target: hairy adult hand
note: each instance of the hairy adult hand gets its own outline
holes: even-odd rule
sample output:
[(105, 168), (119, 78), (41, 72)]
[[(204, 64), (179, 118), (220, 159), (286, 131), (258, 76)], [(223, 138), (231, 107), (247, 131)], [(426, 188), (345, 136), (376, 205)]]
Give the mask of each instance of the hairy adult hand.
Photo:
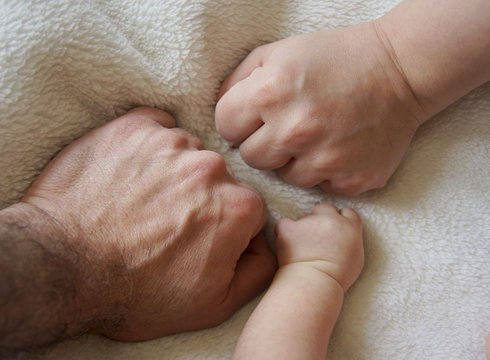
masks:
[(248, 165), (260, 169), (276, 169), (287, 182), (302, 187), (319, 186), (326, 191), (342, 195), (354, 196), (368, 190), (384, 186), (400, 163), (417, 128), (425, 116), (402, 72), (393, 58), (388, 44), (374, 22), (335, 31), (325, 31), (292, 37), (256, 48), (223, 83), (216, 109), (216, 126), (219, 133), (226, 139), (240, 147), (241, 156)]
[(218, 324), (267, 285), (274, 273), (276, 260), (260, 233), (266, 218), (265, 206), (260, 196), (249, 187), (236, 181), (228, 171), (222, 157), (214, 152), (203, 150), (200, 140), (181, 129), (172, 128), (175, 120), (168, 114), (152, 108), (139, 108), (91, 132), (63, 150), (48, 166), (24, 197), (23, 202), (39, 208), (55, 220), (74, 250), (77, 264), (82, 267), (83, 281), (78, 285), (72, 312), (90, 312), (92, 330), (120, 340), (141, 340), (186, 330), (202, 328)]

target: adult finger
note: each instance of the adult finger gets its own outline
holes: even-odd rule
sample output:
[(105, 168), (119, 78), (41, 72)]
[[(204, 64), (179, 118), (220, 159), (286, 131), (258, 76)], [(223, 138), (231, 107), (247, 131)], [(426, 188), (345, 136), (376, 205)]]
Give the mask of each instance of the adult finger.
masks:
[(203, 144), (201, 140), (196, 136), (183, 129), (179, 128), (175, 128), (176, 123), (172, 115), (165, 111), (156, 108), (148, 107), (139, 107), (131, 110), (126, 114), (122, 116), (127, 117), (131, 117), (131, 121), (142, 119), (151, 120), (168, 129), (169, 133), (182, 140), (182, 142), (186, 142), (185, 147), (192, 148), (199, 150), (203, 149)]
[(147, 132), (140, 130), (150, 130), (149, 133), (154, 135), (154, 139), (169, 131), (169, 129), (175, 127), (175, 119), (168, 113), (159, 109), (148, 107), (139, 107), (131, 110), (121, 116), (106, 123), (100, 127), (93, 130), (88, 134), (80, 139), (86, 142), (93, 137), (97, 137), (100, 141), (107, 142), (106, 136), (112, 137), (113, 135), (119, 141), (131, 139), (137, 143), (136, 146), (149, 140), (144, 136), (137, 136)]
[(246, 78), (257, 68), (262, 66), (265, 60), (269, 53), (270, 49), (269, 45), (265, 45), (255, 48), (224, 81), (218, 93), (217, 98), (218, 102), (224, 94), (239, 82)]
[(273, 129), (270, 125), (265, 124), (245, 140), (240, 146), (240, 153), (243, 160), (250, 166), (257, 169), (266, 170), (276, 169), (282, 167), (289, 162), (292, 156), (288, 150), (277, 144), (277, 137), (274, 136)]
[(369, 189), (364, 189), (352, 183), (345, 181), (333, 179), (331, 180), (326, 180), (320, 183), (319, 186), (322, 190), (331, 194), (350, 197), (354, 197)]
[(271, 281), (277, 268), (277, 259), (268, 245), (263, 234), (261, 233), (253, 238), (245, 251), (241, 256), (237, 264), (235, 271), (235, 275), (230, 286), (229, 294), (224, 304), (226, 312), (230, 314), (250, 300), (263, 290)]
[(325, 178), (324, 174), (321, 174), (312, 164), (308, 159), (304, 157), (291, 159), (286, 165), (277, 170), (278, 174), (287, 182), (296, 186), (304, 188), (307, 188), (315, 186), (323, 181)]
[(138, 107), (131, 110), (127, 113), (121, 117), (130, 117), (134, 120), (141, 119), (149, 119), (154, 121), (158, 123), (162, 126), (167, 128), (171, 128), (175, 127), (175, 121), (172, 115), (165, 111), (156, 108), (146, 107)]
[(258, 84), (255, 76), (251, 76), (246, 79), (238, 83), (225, 94), (216, 105), (215, 114), (215, 122), (218, 133), (225, 139), (236, 145), (243, 141), (254, 132), (263, 125), (260, 113), (259, 107), (254, 104), (252, 100), (256, 95), (255, 95)]

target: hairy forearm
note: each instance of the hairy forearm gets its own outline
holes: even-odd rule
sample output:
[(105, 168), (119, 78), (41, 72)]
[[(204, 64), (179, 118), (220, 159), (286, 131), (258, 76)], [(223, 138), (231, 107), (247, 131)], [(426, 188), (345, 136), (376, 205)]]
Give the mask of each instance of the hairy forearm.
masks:
[(438, 112), (474, 88), (490, 80), (490, 2), (486, 0), (474, 0), (466, 2), (457, 0), (405, 0), (384, 16), (374, 22), (380, 37), (396, 63), (428, 117)]
[(20, 203), (0, 211), (0, 354), (8, 354), (23, 350), (32, 349), (86, 331), (93, 325), (90, 320), (94, 318), (93, 309), (86, 308), (88, 303), (82, 288), (85, 282), (87, 266), (85, 255), (69, 241), (54, 219), (37, 208), (24, 203)]
[(303, 269), (301, 265), (293, 264), (279, 269), (273, 282), (247, 323), (241, 335), (232, 359), (325, 359), (329, 338), (341, 309), (343, 298), (343, 289), (336, 281), (317, 270), (309, 267)]

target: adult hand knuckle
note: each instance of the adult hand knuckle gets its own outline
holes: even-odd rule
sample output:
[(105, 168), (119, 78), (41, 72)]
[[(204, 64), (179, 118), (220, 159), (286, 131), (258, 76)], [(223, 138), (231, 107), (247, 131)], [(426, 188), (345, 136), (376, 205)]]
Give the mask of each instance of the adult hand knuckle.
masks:
[(343, 162), (341, 157), (339, 153), (334, 149), (325, 148), (321, 151), (317, 151), (311, 162), (311, 167), (317, 172), (322, 174), (329, 173), (333, 169), (337, 169), (341, 166)]
[(199, 156), (195, 159), (198, 161), (200, 169), (202, 170), (203, 174), (211, 175), (215, 175), (226, 171), (226, 163), (223, 157), (219, 154), (215, 152), (206, 150), (203, 150), (198, 152)]
[(252, 96), (251, 101), (253, 105), (259, 108), (267, 108), (272, 107), (276, 105), (280, 102), (286, 100), (286, 95), (284, 83), (283, 75), (277, 73), (270, 74), (262, 81), (258, 84)]
[(217, 132), (224, 138), (229, 141), (231, 141), (230, 125), (230, 121), (232, 121), (234, 117), (233, 112), (233, 106), (229, 103), (228, 98), (225, 93), (225, 96), (217, 103), (215, 111), (215, 124)]
[(126, 136), (130, 136), (148, 127), (152, 122), (152, 120), (142, 117), (134, 117), (124, 116), (114, 121), (114, 131), (119, 135)]
[(173, 129), (165, 129), (163, 128), (158, 130), (155, 134), (155, 141), (159, 143), (159, 145), (170, 149), (176, 149), (181, 150), (189, 147), (189, 142), (192, 136), (184, 131), (185, 130), (172, 128)]
[(260, 155), (255, 147), (251, 146), (248, 146), (246, 142), (240, 146), (239, 151), (240, 151), (240, 155), (244, 162), (250, 166), (256, 168), (260, 166), (261, 164), (260, 159)]
[(263, 209), (265, 205), (263, 200), (261, 196), (255, 191), (250, 189), (245, 189), (242, 194), (242, 195), (239, 207), (241, 211), (240, 212), (243, 217), (248, 217), (252, 214), (262, 214)]
[(334, 194), (343, 196), (352, 197), (353, 197), (359, 194), (355, 186), (348, 180), (340, 180), (332, 182), (332, 190)]
[(316, 185), (315, 181), (309, 176), (302, 176), (304, 175), (299, 176), (296, 174), (284, 174), (280, 172), (279, 174), (283, 179), (283, 180), (292, 185), (295, 186), (302, 188), (308, 188), (312, 187)]
[(290, 123), (286, 127), (284, 133), (280, 135), (282, 144), (286, 144), (290, 147), (297, 148), (301, 148), (311, 143), (321, 132), (315, 120), (307, 113), (298, 115), (295, 120), (290, 121)]
[(385, 180), (379, 178), (377, 174), (373, 173), (366, 172), (362, 172), (353, 177), (349, 184), (350, 189), (356, 194), (352, 195), (355, 196), (370, 190), (380, 188), (384, 186), (386, 182)]
[(376, 189), (380, 189), (386, 186), (388, 181), (389, 177), (384, 176), (382, 177), (378, 177), (373, 180), (373, 188)]
[(229, 213), (234, 222), (241, 225), (246, 224), (250, 225), (255, 224), (264, 220), (265, 208), (265, 203), (261, 196), (255, 191), (251, 189), (241, 187), (235, 188), (235, 193), (229, 198), (228, 205)]

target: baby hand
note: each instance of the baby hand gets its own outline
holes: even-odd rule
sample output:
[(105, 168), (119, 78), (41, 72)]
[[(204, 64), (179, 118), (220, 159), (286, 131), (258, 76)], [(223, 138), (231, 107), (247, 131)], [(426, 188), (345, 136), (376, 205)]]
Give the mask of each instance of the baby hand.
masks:
[(351, 209), (345, 208), (339, 211), (331, 204), (319, 204), (314, 208), (313, 213), (296, 221), (286, 218), (280, 220), (276, 226), (276, 241), (279, 264), (281, 267), (291, 264), (303, 264), (321, 271), (338, 282), (345, 291), (352, 285), (359, 275), (364, 265), (364, 255), (362, 237), (362, 224), (359, 215)]

